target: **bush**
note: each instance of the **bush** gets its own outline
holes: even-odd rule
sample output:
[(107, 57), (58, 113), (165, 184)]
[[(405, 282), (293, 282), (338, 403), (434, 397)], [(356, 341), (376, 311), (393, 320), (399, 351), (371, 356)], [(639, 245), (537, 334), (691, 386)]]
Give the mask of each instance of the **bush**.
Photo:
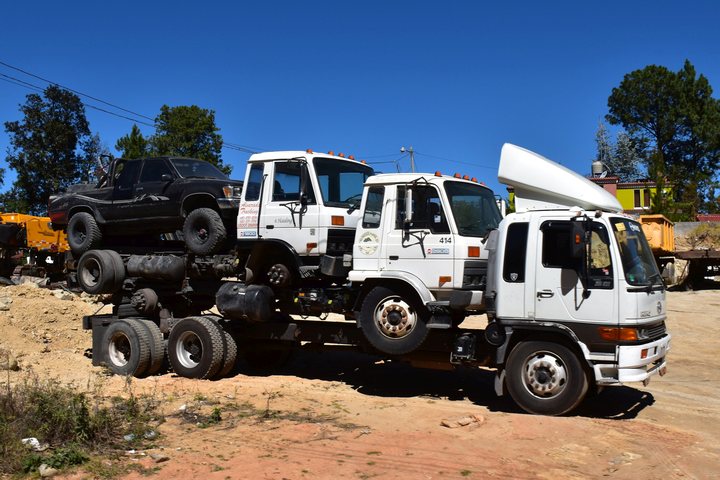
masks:
[[(36, 377), (29, 377), (15, 386), (7, 385), (0, 389), (0, 474), (35, 471), (43, 463), (55, 468), (80, 464), (88, 460), (90, 451), (106, 451), (126, 446), (122, 436), (131, 433), (135, 445), (143, 443), (145, 432), (153, 429), (150, 424), (155, 418), (156, 403), (151, 399), (136, 397), (128, 387), (128, 398), (117, 397), (107, 400), (100, 398), (89, 398), (88, 394), (80, 391), (73, 385), (64, 385), (55, 380), (41, 380)], [(37, 453), (21, 443), (22, 438), (36, 437), (42, 445), (48, 445), (49, 449)]]

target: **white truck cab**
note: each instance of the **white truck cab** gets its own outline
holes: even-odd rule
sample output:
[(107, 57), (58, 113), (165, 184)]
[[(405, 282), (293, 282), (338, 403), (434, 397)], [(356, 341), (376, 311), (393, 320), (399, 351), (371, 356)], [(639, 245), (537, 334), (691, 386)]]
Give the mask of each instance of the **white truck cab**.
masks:
[[(488, 241), (489, 256), (487, 298), (488, 315), (494, 324), (488, 328), (498, 345), (498, 362), (511, 371), (506, 382), (503, 370), (498, 378), (498, 389), (508, 388), (515, 399), (533, 411), (541, 412), (576, 387), (581, 392), (588, 389), (572, 378), (586, 375), (599, 386), (635, 381), (647, 381), (653, 374), (665, 372), (665, 358), (670, 346), (670, 334), (666, 332), (665, 288), (651, 251), (638, 222), (620, 213), (622, 209), (615, 197), (586, 179), (545, 158), (516, 146), (507, 144), (503, 148), (499, 172), (499, 180), (515, 188), (516, 213), (507, 216)], [(563, 345), (577, 355), (585, 372), (573, 371), (572, 362), (552, 344)], [(518, 342), (529, 346), (516, 355)]]
[(365, 180), (374, 173), (371, 167), (353, 159), (329, 154), (321, 154), (309, 150), (268, 152), (252, 155), (248, 161), (243, 192), (237, 219), (237, 237), (240, 248), (247, 247), (249, 257), (248, 268), (248, 281), (266, 281), (277, 286), (285, 286), (301, 277), (316, 275), (319, 271), (329, 277), (343, 277), (349, 269), (349, 259), (356, 225), (360, 216), (358, 209)]

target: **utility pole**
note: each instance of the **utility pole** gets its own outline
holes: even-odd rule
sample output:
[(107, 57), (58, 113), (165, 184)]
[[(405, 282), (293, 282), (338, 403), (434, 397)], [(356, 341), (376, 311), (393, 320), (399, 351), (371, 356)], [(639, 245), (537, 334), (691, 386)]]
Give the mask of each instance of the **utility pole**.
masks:
[(411, 172), (415, 174), (415, 168), (414, 155), (415, 151), (411, 145), (407, 150), (404, 146), (400, 148), (400, 152), (403, 153), (408, 152), (410, 156), (410, 164)]

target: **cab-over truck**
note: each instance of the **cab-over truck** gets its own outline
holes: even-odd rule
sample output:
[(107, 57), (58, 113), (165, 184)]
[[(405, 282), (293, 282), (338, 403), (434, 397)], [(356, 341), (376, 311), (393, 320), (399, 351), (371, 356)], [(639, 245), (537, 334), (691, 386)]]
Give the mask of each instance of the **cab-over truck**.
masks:
[[(508, 392), (519, 406), (532, 413), (561, 414), (576, 408), (590, 389), (634, 381), (647, 382), (654, 373), (664, 374), (671, 337), (664, 325), (666, 315), (664, 286), (639, 224), (622, 214), (616, 199), (582, 177), (534, 153), (509, 144), (503, 147), (498, 178), (515, 188), (517, 211), (501, 220), (491, 190), (471, 180), (434, 174), (375, 175), (367, 166), (349, 159), (309, 152), (277, 152), (255, 155), (249, 159), (238, 216), (238, 246), (234, 251), (208, 258), (176, 253), (145, 255), (103, 250), (86, 252), (94, 262), (79, 262), (78, 280), (86, 288), (114, 291), (114, 314), (84, 317), (84, 327), (93, 330), (93, 363), (104, 363), (117, 373), (143, 375), (159, 372), (166, 349), (172, 369), (181, 376), (218, 379), (233, 369), (239, 349), (249, 358), (271, 362), (297, 346), (344, 345), (412, 361), (444, 358), (451, 363), (496, 368), (496, 393)], [(460, 324), (466, 315), (487, 312), (488, 324), (484, 330), (462, 329)], [(212, 299), (222, 316), (200, 314), (199, 309), (209, 307)]]

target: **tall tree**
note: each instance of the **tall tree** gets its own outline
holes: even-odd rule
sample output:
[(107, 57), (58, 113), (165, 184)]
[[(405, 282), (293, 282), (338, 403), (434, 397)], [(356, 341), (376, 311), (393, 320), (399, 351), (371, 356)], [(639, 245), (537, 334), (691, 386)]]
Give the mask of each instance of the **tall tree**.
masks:
[(153, 154), (160, 155), (172, 155), (193, 157), (203, 159), (216, 165), (227, 174), (231, 173), (232, 167), (224, 164), (221, 157), (222, 137), (215, 123), (215, 114), (213, 110), (204, 109), (194, 105), (171, 107), (163, 105), (159, 114), (155, 120), (156, 133), (150, 139), (150, 149)]
[(10, 146), (6, 160), (9, 166), (16, 171), (17, 177), (10, 191), (3, 198), (6, 208), (11, 205), (18, 209), (35, 214), (42, 214), (46, 212), (49, 196), (84, 178), (91, 169), (93, 159), (86, 154), (85, 149), (92, 145), (93, 140), (91, 136), (83, 105), (78, 96), (55, 85), (49, 85), (41, 95), (35, 94), (26, 95), (26, 104), (19, 106), (24, 118), (19, 121), (5, 122), (5, 129), (10, 138)]
[[(658, 186), (653, 208), (660, 213), (665, 213), (676, 219), (691, 219), (706, 203), (720, 160), (720, 102), (712, 97), (712, 89), (706, 77), (697, 75), (693, 66), (687, 59), (682, 69), (676, 73), (662, 66), (652, 65), (626, 74), (620, 85), (613, 89), (608, 101), (609, 112), (606, 118), (612, 125), (622, 125), (627, 131), (632, 141), (641, 148), (648, 173)], [(667, 180), (675, 198), (668, 198), (665, 192)], [(673, 206), (674, 200), (680, 203)]]
[(129, 134), (117, 140), (115, 147), (116, 150), (120, 152), (121, 157), (131, 159), (141, 158), (149, 154), (149, 141), (142, 134), (138, 126), (134, 124)]

